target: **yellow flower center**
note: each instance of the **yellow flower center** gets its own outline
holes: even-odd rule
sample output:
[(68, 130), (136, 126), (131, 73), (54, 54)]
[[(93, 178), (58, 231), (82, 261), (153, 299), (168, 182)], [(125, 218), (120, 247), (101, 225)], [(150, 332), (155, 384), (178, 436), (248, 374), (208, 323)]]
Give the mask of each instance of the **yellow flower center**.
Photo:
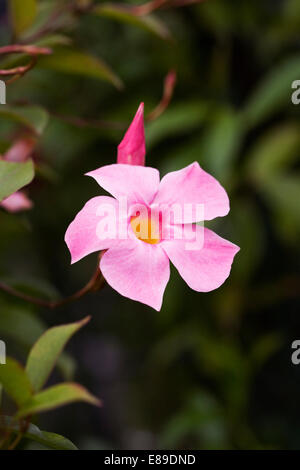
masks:
[(143, 218), (139, 216), (131, 217), (130, 223), (133, 231), (136, 237), (146, 243), (152, 244), (156, 244), (160, 242), (159, 227), (159, 223), (149, 217)]

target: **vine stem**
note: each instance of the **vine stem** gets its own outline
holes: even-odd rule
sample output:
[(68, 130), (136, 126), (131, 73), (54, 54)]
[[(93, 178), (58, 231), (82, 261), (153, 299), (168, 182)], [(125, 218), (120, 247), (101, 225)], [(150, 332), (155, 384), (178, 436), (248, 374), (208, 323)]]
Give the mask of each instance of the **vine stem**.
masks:
[(39, 30), (29, 36), (28, 36), (24, 39), (28, 42), (34, 42), (41, 38), (47, 34), (52, 32), (55, 31), (55, 24), (65, 12), (68, 12), (72, 7), (72, 3), (68, 3), (66, 4), (60, 5), (59, 7), (55, 9), (46, 21), (41, 27)]
[(48, 55), (52, 54), (52, 50), (49, 48), (32, 45), (12, 44), (13, 45), (9, 45), (0, 47), (0, 54), (3, 55), (20, 53), (23, 54), (27, 54), (31, 56), (44, 55)]
[(19, 427), (20, 425), (20, 430), (17, 435), (16, 437), (10, 445), (9, 445), (7, 450), (14, 450), (22, 439), (24, 435), (27, 431), (29, 427), (31, 418), (31, 415), (28, 415), (24, 422), (21, 422), (20, 420)]
[(1, 281), (0, 282), (0, 289), (8, 294), (21, 299), (29, 303), (50, 309), (54, 309), (63, 306), (72, 302), (86, 295), (87, 293), (94, 292), (101, 290), (105, 286), (105, 281), (98, 265), (96, 270), (91, 278), (85, 286), (71, 295), (60, 300), (56, 301), (47, 300), (34, 297), (21, 292), (14, 288)]
[(47, 34), (52, 33), (59, 29), (60, 29), (59, 21), (63, 15), (68, 13), (76, 15), (85, 13), (92, 9), (94, 2), (90, 1), (82, 2), (81, 6), (79, 2), (72, 0), (61, 5), (54, 9), (49, 17), (41, 27), (41, 28), (34, 33), (24, 39), (28, 42), (35, 42)]
[(131, 10), (135, 15), (139, 16), (143, 16), (148, 14), (160, 8), (167, 3), (168, 3), (168, 0), (154, 0), (147, 3), (140, 5), (132, 7)]
[(144, 4), (136, 6), (130, 6), (130, 10), (134, 15), (138, 16), (142, 16), (147, 15), (157, 10), (165, 8), (171, 8), (182, 7), (187, 6), (192, 4), (201, 3), (206, 0), (153, 0)]
[(26, 45), (15, 44), (11, 45), (0, 47), (0, 55), (15, 54), (26, 54), (31, 56), (31, 61), (27, 64), (23, 66), (18, 66), (13, 68), (7, 69), (0, 69), (0, 76), (6, 77), (7, 76), (12, 76), (6, 83), (11, 83), (24, 75), (33, 68), (36, 64), (37, 60), (37, 56), (42, 55), (48, 55), (52, 53), (52, 50), (48, 48), (40, 47), (33, 45)]
[(0, 443), (0, 450), (14, 450), (17, 446), (27, 431), (29, 427), (31, 419), (31, 415), (28, 415), (25, 420), (18, 420), (15, 415), (12, 419), (13, 420), (12, 425), (15, 424), (13, 423), (19, 424), (19, 429), (16, 436), (14, 440), (10, 440), (14, 432), (13, 428), (5, 428), (4, 426), (4, 437)]
[(159, 103), (152, 112), (147, 115), (146, 121), (148, 122), (152, 121), (156, 119), (166, 110), (169, 105), (173, 95), (176, 82), (176, 73), (174, 70), (170, 70), (166, 77), (165, 76), (163, 94), (161, 101)]

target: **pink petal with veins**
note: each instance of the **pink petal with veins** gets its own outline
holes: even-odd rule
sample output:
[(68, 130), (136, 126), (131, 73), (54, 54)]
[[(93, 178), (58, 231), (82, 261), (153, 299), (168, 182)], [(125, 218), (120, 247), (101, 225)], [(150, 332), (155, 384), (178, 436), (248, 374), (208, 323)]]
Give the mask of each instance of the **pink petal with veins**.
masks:
[[(215, 217), (224, 216), (229, 212), (229, 200), (226, 191), (216, 179), (201, 168), (197, 161), (190, 165), (180, 170), (169, 173), (162, 178), (157, 194), (153, 201), (153, 204), (173, 206), (171, 205), (176, 204), (184, 208), (185, 204), (193, 206), (193, 212), (189, 215), (187, 211), (182, 219), (175, 223), (190, 223), (214, 219)], [(204, 217), (198, 218), (195, 213), (197, 204), (203, 205), (204, 213)]]
[[(163, 249), (189, 287), (200, 292), (208, 292), (221, 286), (229, 276), (234, 257), (239, 250), (238, 246), (222, 238), (212, 231), (206, 228), (200, 226), (196, 226), (196, 231), (204, 230), (203, 246), (198, 250), (188, 250), (186, 246), (187, 239), (164, 241), (161, 244)], [(185, 226), (185, 230), (193, 231), (193, 225)]]
[(104, 277), (110, 286), (122, 295), (129, 298), (146, 304), (159, 311), (161, 308), (164, 292), (170, 276), (169, 260), (167, 256), (159, 245), (151, 245), (137, 239), (123, 241), (118, 245), (105, 252), (101, 259), (100, 265), (100, 269)]

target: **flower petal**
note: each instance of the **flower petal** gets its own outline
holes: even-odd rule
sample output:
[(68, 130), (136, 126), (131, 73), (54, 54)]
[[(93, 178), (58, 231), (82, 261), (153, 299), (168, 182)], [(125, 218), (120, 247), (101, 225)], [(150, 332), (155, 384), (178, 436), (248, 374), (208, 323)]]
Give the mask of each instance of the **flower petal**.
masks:
[(158, 170), (150, 167), (145, 167), (133, 165), (121, 164), (111, 164), (90, 172), (86, 174), (92, 177), (97, 181), (99, 185), (118, 199), (126, 197), (128, 204), (137, 203), (150, 203), (153, 199), (159, 187), (159, 174)]
[[(180, 221), (178, 218), (175, 223), (189, 223), (198, 222), (204, 220), (211, 220), (219, 216), (225, 216), (229, 211), (229, 200), (226, 192), (217, 180), (203, 170), (197, 162), (186, 167), (181, 170), (169, 173), (162, 178), (158, 192), (152, 204), (166, 204), (170, 206), (174, 204), (179, 205), (183, 208), (183, 214)], [(200, 210), (200, 216), (196, 214), (196, 208), (199, 204), (204, 206), (204, 217)], [(184, 208), (184, 204), (192, 205), (193, 209), (191, 214)]]
[(145, 165), (145, 157), (146, 151), (145, 144), (144, 121), (144, 105), (145, 104), (141, 103), (134, 118), (123, 139), (118, 147), (118, 153), (117, 162), (120, 163), (134, 165)]
[[(207, 292), (215, 289), (222, 285), (229, 275), (235, 254), (239, 251), (239, 247), (228, 241), (222, 238), (209, 229), (199, 226), (194, 226), (200, 238), (203, 234), (203, 248), (196, 250), (188, 250), (186, 247), (187, 239), (162, 241), (161, 245), (171, 261), (175, 266), (182, 277), (191, 288), (200, 292)], [(191, 233), (194, 232), (191, 224), (190, 226), (185, 226), (185, 230)]]
[(27, 197), (25, 193), (21, 191), (17, 191), (9, 196), (5, 199), (1, 201), (0, 206), (4, 208), (6, 210), (11, 213), (16, 213), (20, 211), (32, 209), (33, 205), (32, 201)]
[(14, 162), (25, 162), (29, 158), (33, 151), (37, 141), (36, 137), (29, 135), (25, 135), (15, 141), (12, 146), (8, 149), (4, 155), (4, 160)]
[(122, 295), (150, 306), (159, 311), (161, 308), (164, 291), (169, 279), (170, 273), (169, 261), (167, 256), (161, 248), (157, 245), (152, 245), (136, 239), (124, 241), (117, 246), (111, 248), (102, 256), (100, 264), (100, 269), (104, 277), (110, 286)]
[(92, 252), (103, 250), (108, 248), (117, 242), (115, 234), (108, 238), (103, 239), (99, 234), (98, 229), (100, 221), (103, 221), (105, 217), (110, 219), (111, 216), (115, 218), (110, 221), (117, 229), (118, 205), (117, 201), (113, 198), (104, 196), (99, 196), (89, 200), (75, 218), (68, 228), (65, 235), (65, 241), (71, 254), (72, 260), (72, 264), (78, 261)]

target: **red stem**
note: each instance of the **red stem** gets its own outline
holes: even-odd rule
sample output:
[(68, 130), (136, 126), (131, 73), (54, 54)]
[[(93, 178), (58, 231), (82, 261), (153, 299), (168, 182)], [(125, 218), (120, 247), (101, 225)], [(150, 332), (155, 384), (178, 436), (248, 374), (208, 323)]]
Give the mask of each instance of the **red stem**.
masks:
[(41, 55), (48, 55), (52, 53), (52, 51), (50, 48), (40, 47), (33, 45), (28, 45), (12, 44), (14, 45), (9, 45), (1, 47), (0, 48), (0, 54), (7, 54), (22, 53), (27, 54), (32, 56)]
[(63, 306), (72, 302), (82, 297), (90, 292), (97, 291), (103, 288), (105, 284), (105, 281), (100, 271), (98, 266), (92, 277), (86, 285), (78, 291), (70, 296), (60, 300), (56, 301), (50, 301), (34, 297), (21, 292), (1, 281), (0, 282), (0, 289), (8, 294), (16, 297), (33, 304), (51, 309), (57, 308)]

